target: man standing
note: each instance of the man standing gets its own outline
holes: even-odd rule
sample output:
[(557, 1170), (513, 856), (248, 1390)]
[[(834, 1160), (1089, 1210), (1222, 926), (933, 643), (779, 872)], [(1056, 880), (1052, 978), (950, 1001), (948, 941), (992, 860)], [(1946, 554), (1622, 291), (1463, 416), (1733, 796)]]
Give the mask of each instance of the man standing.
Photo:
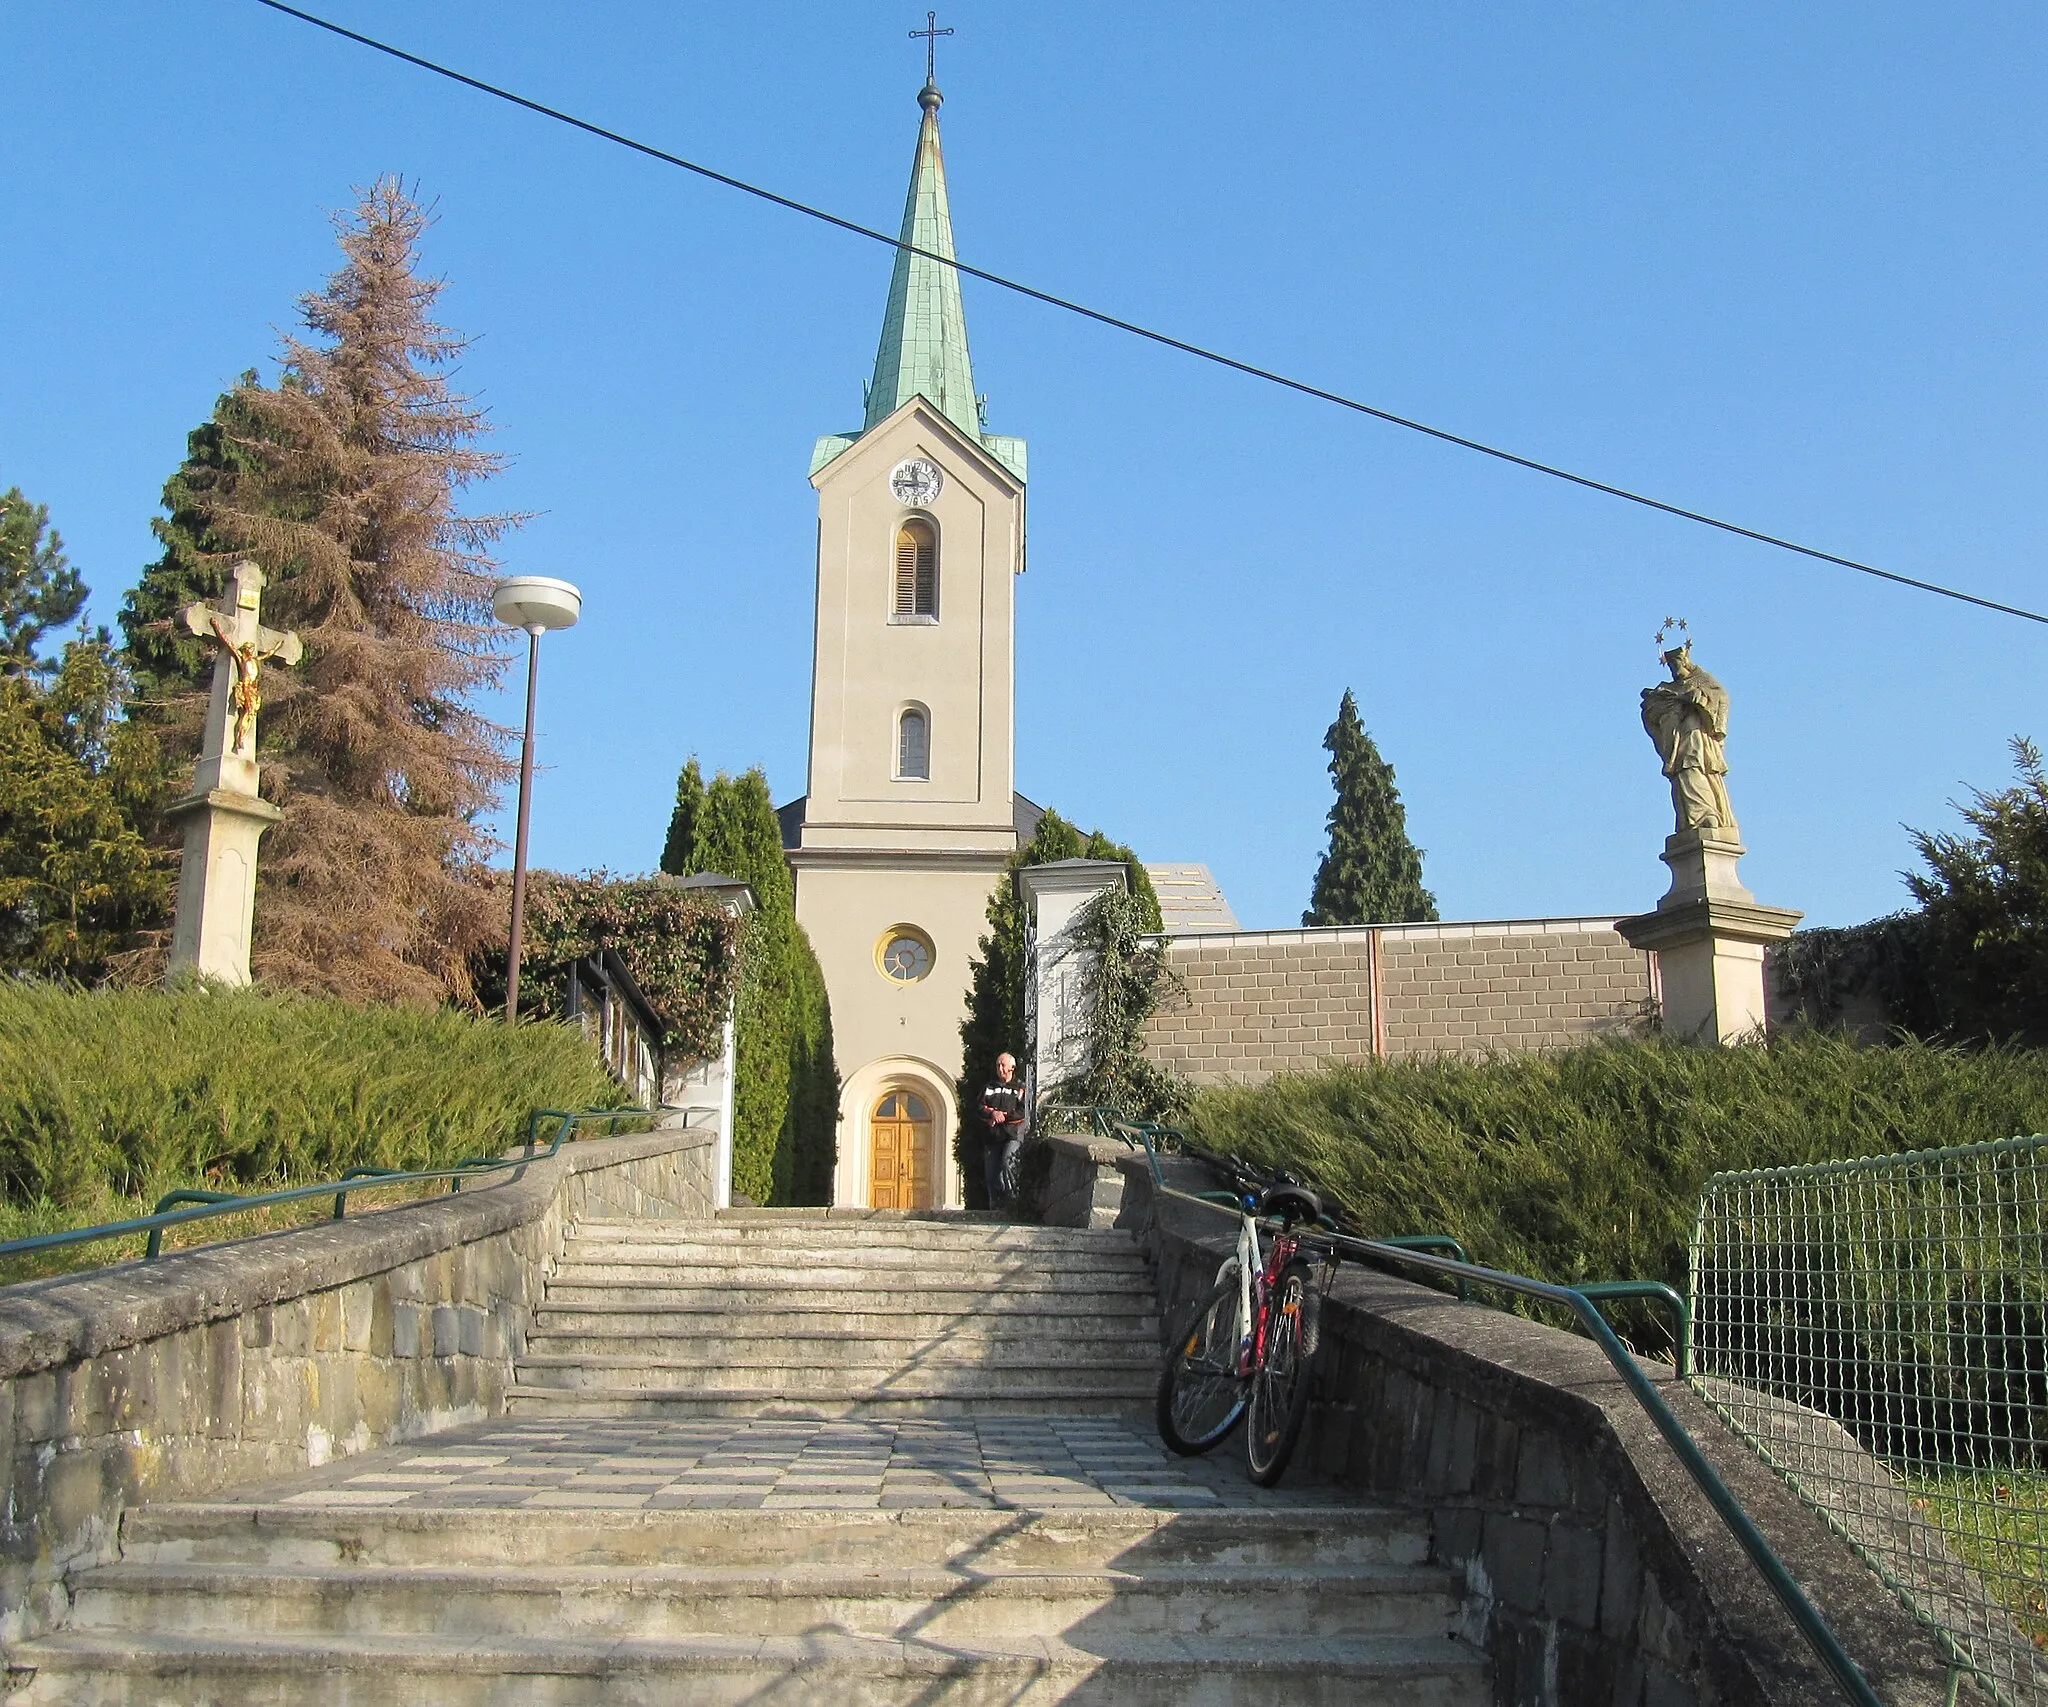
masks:
[(1016, 1059), (1005, 1052), (996, 1059), (996, 1080), (985, 1088), (980, 1099), (979, 1113), (983, 1126), (983, 1150), (989, 1207), (1008, 1209), (1013, 1195), (1011, 1168), (1024, 1131), (1025, 1109), (1022, 1091), (1014, 1082)]

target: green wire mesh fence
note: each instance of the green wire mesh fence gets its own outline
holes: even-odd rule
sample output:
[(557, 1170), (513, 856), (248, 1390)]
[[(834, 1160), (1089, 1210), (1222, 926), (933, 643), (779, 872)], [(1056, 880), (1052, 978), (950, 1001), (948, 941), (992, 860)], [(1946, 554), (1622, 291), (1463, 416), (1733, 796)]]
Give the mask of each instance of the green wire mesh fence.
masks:
[(1828, 1165), (1717, 1175), (1703, 1193), (1691, 1251), (1694, 1384), (1724, 1418), (1862, 1557), (1944, 1644), (1958, 1672), (2010, 1707), (2048, 1707), (2048, 1451), (2048, 1138), (2038, 1137)]

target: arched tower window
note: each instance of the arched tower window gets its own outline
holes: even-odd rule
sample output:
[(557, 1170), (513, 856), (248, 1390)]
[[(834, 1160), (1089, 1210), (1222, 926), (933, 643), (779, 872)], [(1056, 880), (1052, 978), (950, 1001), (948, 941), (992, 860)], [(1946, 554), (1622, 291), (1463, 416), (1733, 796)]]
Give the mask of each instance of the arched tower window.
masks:
[(899, 717), (897, 779), (902, 780), (930, 780), (930, 746), (928, 714), (920, 707), (911, 707), (902, 711)]
[(930, 522), (921, 518), (911, 518), (899, 528), (896, 544), (896, 568), (892, 614), (899, 619), (937, 619), (937, 532)]

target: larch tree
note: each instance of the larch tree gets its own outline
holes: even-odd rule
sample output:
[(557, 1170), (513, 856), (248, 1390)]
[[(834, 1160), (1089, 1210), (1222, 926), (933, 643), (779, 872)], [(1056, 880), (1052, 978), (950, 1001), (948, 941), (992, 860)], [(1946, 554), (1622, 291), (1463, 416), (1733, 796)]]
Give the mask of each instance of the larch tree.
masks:
[(1437, 919), (1436, 898), (1422, 885), (1422, 855), (1409, 838), (1395, 774), (1362, 724), (1352, 693), (1347, 689), (1323, 744), (1331, 756), (1328, 767), (1337, 795), (1328, 817), (1329, 843), (1315, 877), (1311, 904), (1301, 921), (1308, 926), (1396, 923)]
[(461, 513), (459, 494), (502, 466), (478, 441), (489, 425), (481, 408), (452, 389), (449, 371), (467, 343), (431, 318), (444, 284), (415, 270), (429, 213), (396, 179), (381, 179), (336, 224), (345, 264), (299, 306), (307, 336), (287, 336), (280, 384), (240, 383), (213, 416), (219, 444), (200, 447), (212, 472), (190, 488), (189, 561), (212, 573), (247, 554), (266, 572), (265, 623), (298, 631), (307, 651), (297, 668), (264, 673), (265, 709), (259, 727), (265, 791), (284, 811), (262, 850), (252, 964), (264, 981), (365, 999), (420, 1003), (472, 999), (471, 956), (497, 929), (496, 904), (475, 870), (493, 845), (482, 823), (507, 775), (506, 733), (472, 708), (472, 696), (500, 679), (506, 652), (490, 617), (494, 542), (518, 517)]
[(48, 528), (48, 508), (30, 503), (17, 487), (0, 496), (0, 675), (47, 673), (56, 666), (40, 656), (37, 649), (50, 630), (63, 627), (77, 617), (85, 604), (88, 590), (64, 554), (61, 536)]

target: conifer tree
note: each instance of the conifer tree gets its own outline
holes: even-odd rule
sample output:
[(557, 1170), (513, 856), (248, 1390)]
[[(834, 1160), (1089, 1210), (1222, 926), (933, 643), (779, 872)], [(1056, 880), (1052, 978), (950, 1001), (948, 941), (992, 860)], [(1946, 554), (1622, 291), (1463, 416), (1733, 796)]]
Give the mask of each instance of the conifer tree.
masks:
[(61, 536), (48, 528), (48, 508), (29, 503), (18, 487), (0, 495), (0, 675), (46, 673), (54, 667), (38, 657), (37, 648), (50, 629), (63, 627), (77, 617), (86, 602), (87, 589), (63, 552)]
[(1384, 760), (1361, 720), (1349, 688), (1322, 745), (1331, 755), (1329, 770), (1337, 792), (1328, 820), (1329, 845), (1316, 874), (1311, 905), (1301, 920), (1308, 926), (1416, 922), (1438, 918), (1434, 896), (1422, 884), (1422, 854), (1410, 840), (1393, 767)]
[[(211, 416), (188, 435), (186, 458), (162, 488), (163, 516), (153, 520), (150, 527), (165, 550), (126, 595), (118, 619), (124, 642), (124, 658), (136, 703), (153, 722), (166, 722), (164, 714), (182, 697), (202, 693), (210, 687), (214, 647), (191, 633), (178, 618), (190, 603), (219, 599), (233, 555), (233, 542), (210, 529), (201, 511), (202, 503), (219, 497), (234, 478), (255, 465), (228, 428), (245, 435), (255, 427), (240, 407), (243, 395), (258, 385), (254, 370), (243, 374), (238, 390), (221, 395)], [(188, 703), (184, 746), (193, 747), (199, 732)]]
[[(794, 884), (765, 775), (758, 767), (736, 778), (721, 772), (706, 785), (694, 758), (683, 767), (663, 868), (681, 875), (713, 871), (751, 884), (759, 905), (748, 926), (743, 975), (736, 1013), (737, 1047), (733, 1158), (734, 1190), (760, 1204), (828, 1204), (836, 1152), (839, 1085), (833, 1051), (829, 1005), (821, 967), (794, 910)], [(687, 858), (676, 851), (684, 823), (691, 833)]]
[(687, 875), (694, 869), (690, 863), (695, 841), (697, 819), (703, 803), (705, 785), (697, 758), (694, 753), (686, 762), (678, 776), (676, 797), (659, 866), (660, 871), (673, 875)]
[(161, 768), (151, 733), (118, 717), (123, 687), (117, 660), (103, 632), (71, 641), (47, 683), (25, 673), (0, 677), (0, 970), (77, 979), (98, 978), (116, 956), (132, 949), (138, 933), (163, 925), (171, 896), (167, 859), (145, 842), (134, 822), (148, 804)]
[(299, 305), (307, 336), (287, 336), (280, 384), (241, 383), (213, 418), (220, 442), (200, 447), (216, 477), (191, 482), (189, 562), (217, 574), (245, 553), (269, 576), (264, 621), (299, 632), (307, 653), (296, 669), (266, 671), (260, 732), (265, 790), (285, 812), (263, 847), (252, 963), (266, 981), (372, 999), (424, 1002), (471, 998), (470, 957), (495, 930), (493, 902), (473, 871), (492, 844), (481, 823), (506, 775), (505, 734), (472, 709), (471, 696), (498, 680), (506, 658), (490, 616), (493, 541), (519, 518), (462, 514), (461, 489), (498, 471), (501, 460), (476, 444), (488, 425), (482, 409), (452, 390), (447, 371), (466, 343), (430, 317), (443, 283), (416, 274), (417, 249), (430, 215), (392, 178), (362, 191), (356, 208), (336, 222), (345, 265)]

